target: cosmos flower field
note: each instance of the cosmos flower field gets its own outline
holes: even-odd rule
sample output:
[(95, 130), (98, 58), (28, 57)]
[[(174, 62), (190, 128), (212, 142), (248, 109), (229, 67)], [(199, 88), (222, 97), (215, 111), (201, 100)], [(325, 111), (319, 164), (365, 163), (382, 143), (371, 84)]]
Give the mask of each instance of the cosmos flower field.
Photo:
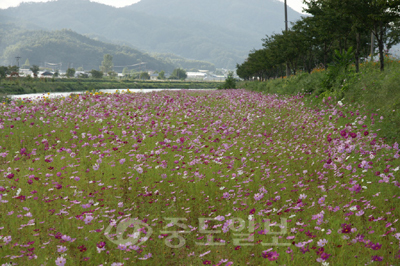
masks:
[(361, 106), (346, 106), (328, 98), (319, 108), (308, 108), (302, 96), (283, 97), (240, 90), (212, 91), (174, 91), (174, 92), (91, 94), (74, 95), (66, 98), (15, 101), (0, 105), (0, 261), (2, 265), (294, 265), (400, 265), (399, 205), (400, 201), (399, 160), (399, 145), (386, 145), (373, 130), (383, 118), (377, 115), (367, 116)]

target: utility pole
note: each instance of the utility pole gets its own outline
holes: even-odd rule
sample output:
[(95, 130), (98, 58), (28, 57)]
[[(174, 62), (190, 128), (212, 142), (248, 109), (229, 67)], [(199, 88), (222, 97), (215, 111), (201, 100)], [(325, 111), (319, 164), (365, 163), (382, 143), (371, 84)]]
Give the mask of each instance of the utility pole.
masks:
[(19, 59), (22, 57), (18, 56), (16, 57), (15, 57), (17, 62), (18, 70), (19, 68)]
[[(287, 0), (284, 0), (284, 4), (285, 16), (285, 31), (288, 32), (288, 23), (287, 6)], [(289, 62), (286, 62), (286, 76), (287, 78), (291, 75), (290, 74)]]
[(375, 41), (375, 37), (373, 32), (371, 32), (371, 62), (373, 62), (374, 53), (375, 49), (374, 45)]
[(284, 0), (285, 15), (285, 31), (288, 31), (288, 22), (287, 7), (287, 0)]

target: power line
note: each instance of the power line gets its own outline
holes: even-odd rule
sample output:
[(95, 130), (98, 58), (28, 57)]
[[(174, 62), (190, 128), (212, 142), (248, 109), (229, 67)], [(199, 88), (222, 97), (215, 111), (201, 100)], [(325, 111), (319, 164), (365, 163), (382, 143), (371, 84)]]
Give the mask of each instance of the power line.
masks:
[(61, 61), (60, 63), (53, 63), (45, 62), (44, 65), (45, 68), (51, 68), (54, 70), (52, 71), (59, 70), (60, 70), (62, 66), (62, 65)]
[(46, 65), (57, 66), (55, 65), (59, 65), (62, 63), (53, 63), (45, 62)]
[(145, 62), (141, 62), (143, 63), (140, 63), (132, 65), (118, 66), (113, 66), (116, 67), (130, 67), (142, 65), (148, 64)]

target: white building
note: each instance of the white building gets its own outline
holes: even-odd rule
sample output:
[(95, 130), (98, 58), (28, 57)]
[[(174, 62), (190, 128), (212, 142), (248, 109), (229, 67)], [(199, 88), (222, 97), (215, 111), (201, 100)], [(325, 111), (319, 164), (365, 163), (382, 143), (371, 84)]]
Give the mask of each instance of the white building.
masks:
[(159, 80), (158, 79), (158, 74), (153, 74), (155, 73), (151, 74), (150, 75), (150, 80), (155, 81)]
[(21, 77), (25, 77), (29, 76), (33, 77), (33, 74), (31, 70), (29, 69), (21, 69), (20, 68), (19, 73)]
[(186, 73), (187, 75), (187, 79), (198, 79), (205, 80), (203, 79), (207, 78), (207, 73), (201, 72), (188, 72)]

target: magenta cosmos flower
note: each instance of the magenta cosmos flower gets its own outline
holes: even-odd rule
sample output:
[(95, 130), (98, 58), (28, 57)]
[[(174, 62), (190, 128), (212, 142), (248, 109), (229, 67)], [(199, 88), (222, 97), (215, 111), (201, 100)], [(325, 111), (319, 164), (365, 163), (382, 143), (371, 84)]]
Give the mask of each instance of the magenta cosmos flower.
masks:
[(274, 251), (270, 252), (263, 252), (262, 255), (263, 258), (267, 258), (270, 261), (274, 261), (278, 259), (279, 255), (280, 254)]
[(341, 227), (342, 225), (342, 231), (340, 232), (347, 234), (351, 232), (351, 224), (342, 224)]

